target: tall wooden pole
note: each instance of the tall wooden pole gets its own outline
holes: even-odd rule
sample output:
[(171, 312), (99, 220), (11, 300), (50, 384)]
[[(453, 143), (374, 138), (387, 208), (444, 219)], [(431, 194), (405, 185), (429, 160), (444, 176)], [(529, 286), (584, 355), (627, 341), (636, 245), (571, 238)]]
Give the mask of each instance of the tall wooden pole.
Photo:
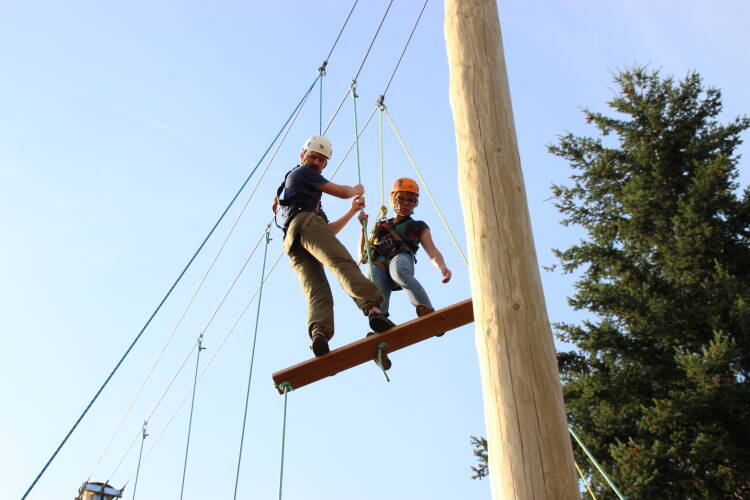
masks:
[(500, 31), (496, 0), (445, 0), (445, 32), (450, 70), (450, 95), (457, 141), (460, 191), (468, 242), (471, 282), (476, 330), (475, 335), (483, 386), (491, 488), (495, 499), (574, 500), (578, 497), (571, 443), (568, 433), (554, 345), (547, 315), (532, 235), (516, 137)]

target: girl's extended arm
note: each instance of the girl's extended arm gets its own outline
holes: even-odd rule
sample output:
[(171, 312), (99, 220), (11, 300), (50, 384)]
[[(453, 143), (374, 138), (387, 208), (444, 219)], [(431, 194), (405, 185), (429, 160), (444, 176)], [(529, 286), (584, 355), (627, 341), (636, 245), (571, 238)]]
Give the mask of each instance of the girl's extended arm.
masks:
[(433, 263), (440, 271), (443, 277), (442, 283), (447, 283), (450, 279), (453, 273), (447, 268), (442, 254), (437, 248), (432, 240), (431, 233), (429, 228), (425, 228), (422, 232), (420, 239), (423, 246), (430, 259)]

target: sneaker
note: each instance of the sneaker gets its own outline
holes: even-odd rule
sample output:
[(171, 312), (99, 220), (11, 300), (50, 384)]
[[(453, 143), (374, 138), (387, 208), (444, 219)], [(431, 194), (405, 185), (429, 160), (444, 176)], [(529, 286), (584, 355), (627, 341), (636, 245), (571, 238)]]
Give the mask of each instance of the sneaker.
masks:
[(328, 344), (328, 340), (324, 334), (320, 333), (313, 334), (312, 342), (310, 347), (316, 357), (322, 356), (330, 352), (330, 349)]
[(431, 313), (435, 311), (434, 310), (433, 308), (429, 306), (420, 304), (416, 306), (416, 313), (418, 317), (421, 317)]
[(381, 312), (379, 313), (373, 312), (368, 315), (369, 325), (371, 329), (375, 332), (380, 333), (384, 332), (396, 326), (391, 320), (389, 320), (386, 314)]
[[(392, 367), (392, 363), (388, 356), (386, 352), (382, 352), (381, 355), (382, 368), (387, 371)], [(375, 355), (372, 360), (380, 367), (378, 361), (377, 350)], [(369, 332), (366, 336), (368, 337), (372, 335), (376, 335), (376, 332)]]

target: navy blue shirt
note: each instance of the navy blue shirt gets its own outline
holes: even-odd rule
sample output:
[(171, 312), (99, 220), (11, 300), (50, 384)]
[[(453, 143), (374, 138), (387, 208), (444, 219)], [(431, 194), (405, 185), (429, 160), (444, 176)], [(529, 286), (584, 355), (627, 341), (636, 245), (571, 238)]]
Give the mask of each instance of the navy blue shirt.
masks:
[[(318, 189), (329, 181), (322, 176), (315, 167), (309, 166), (297, 166), (286, 177), (283, 199), (291, 205), (282, 207), (282, 226), (286, 229), (294, 216), (301, 211), (313, 211), (321, 198), (323, 193)], [(327, 223), (329, 222), (327, 217), (323, 210), (321, 205), (318, 214), (322, 216)]]

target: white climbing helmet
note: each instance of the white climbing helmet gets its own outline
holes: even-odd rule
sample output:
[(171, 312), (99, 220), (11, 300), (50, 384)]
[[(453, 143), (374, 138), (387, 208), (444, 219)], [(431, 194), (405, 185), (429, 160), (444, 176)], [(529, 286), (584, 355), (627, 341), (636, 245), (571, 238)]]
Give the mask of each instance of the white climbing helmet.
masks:
[(305, 143), (301, 149), (314, 152), (321, 154), (327, 158), (330, 159), (332, 155), (332, 144), (330, 140), (323, 136), (314, 135), (309, 138)]

